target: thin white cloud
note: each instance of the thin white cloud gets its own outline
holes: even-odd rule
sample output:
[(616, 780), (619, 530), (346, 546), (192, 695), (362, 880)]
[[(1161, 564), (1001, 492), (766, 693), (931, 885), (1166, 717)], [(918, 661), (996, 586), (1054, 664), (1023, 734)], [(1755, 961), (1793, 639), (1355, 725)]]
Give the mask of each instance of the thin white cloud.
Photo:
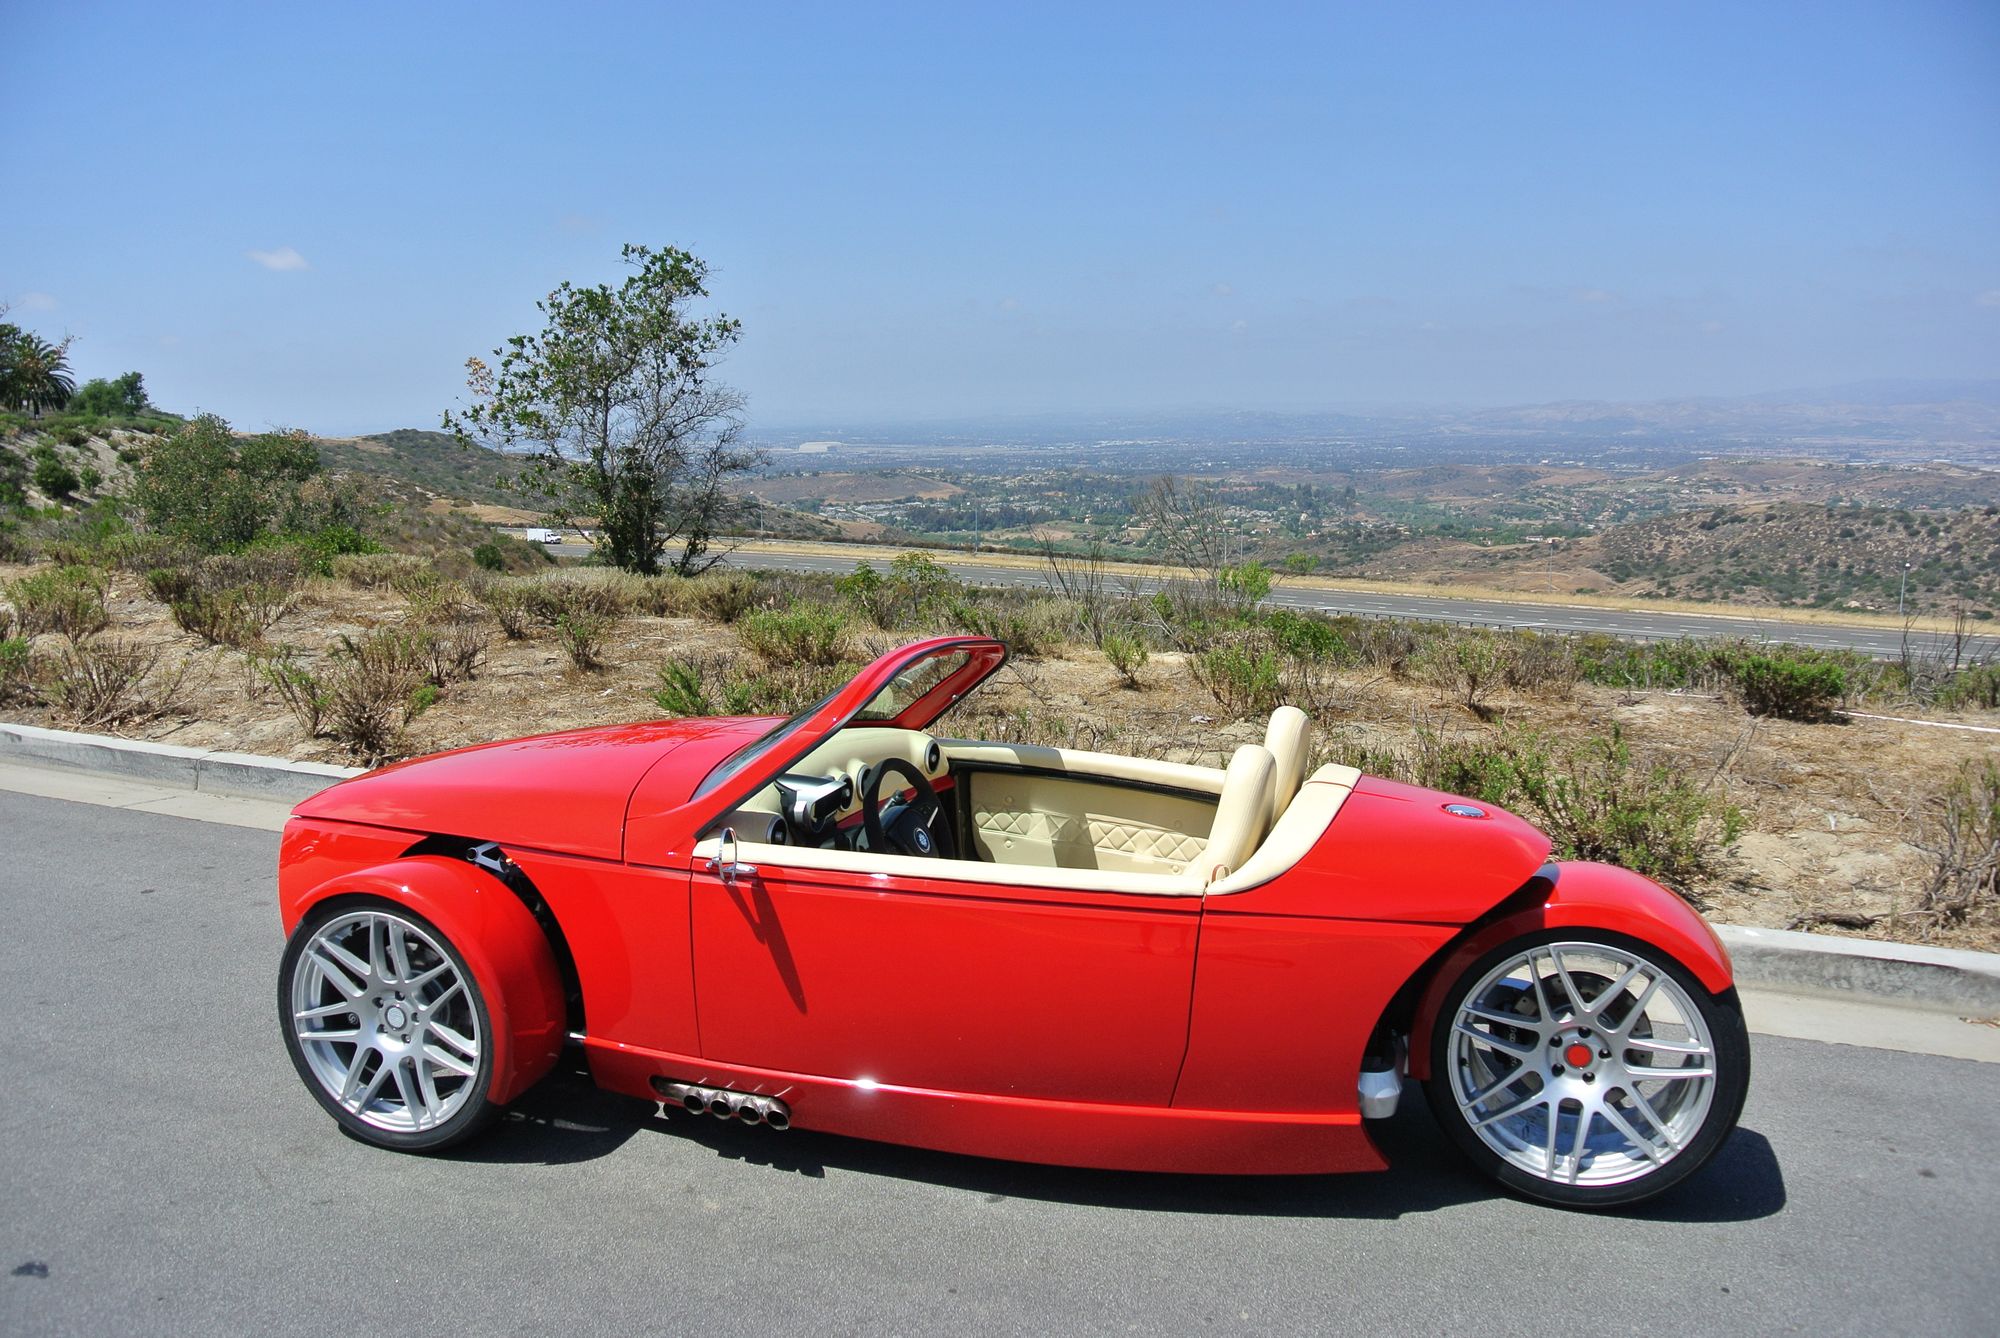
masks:
[(1976, 304), (1982, 307), (2000, 307), (2000, 289), (1990, 289), (1979, 294), (1976, 299)]
[(1579, 287), (1572, 292), (1575, 300), (1585, 303), (1604, 303), (1616, 300), (1616, 294), (1608, 290), (1595, 287)]
[(246, 257), (255, 263), (269, 270), (282, 272), (306, 270), (310, 268), (309, 262), (294, 247), (284, 246), (270, 250), (251, 249), (245, 252)]
[(1017, 310), (1021, 304), (1013, 296), (1008, 296), (1001, 299), (998, 305), (998, 309), (1003, 312), (1011, 312)]
[(1217, 297), (1226, 298), (1234, 295), (1235, 289), (1227, 282), (1215, 282), (1211, 288), (1211, 293)]
[(59, 304), (53, 296), (40, 292), (29, 292), (21, 295), (16, 305), (20, 310), (45, 312), (55, 310)]

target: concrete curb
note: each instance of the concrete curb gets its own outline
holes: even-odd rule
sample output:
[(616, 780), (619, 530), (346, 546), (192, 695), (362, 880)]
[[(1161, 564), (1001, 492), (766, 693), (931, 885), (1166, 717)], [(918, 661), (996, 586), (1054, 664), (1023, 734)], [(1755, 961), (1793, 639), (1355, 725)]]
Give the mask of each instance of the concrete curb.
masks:
[(1730, 953), (1740, 985), (1778, 988), (1791, 992), (1953, 1012), (1976, 1017), (2000, 1017), (2000, 955), (1901, 943), (1828, 937), (1791, 931), (1718, 924), (1717, 931)]
[[(1828, 997), (1854, 999), (1982, 1017), (2000, 1016), (2000, 955), (1720, 924), (1716, 927), (1734, 962), (1739, 984)], [(105, 774), (204, 792), (294, 803), (363, 770), (71, 732), (0, 722), (0, 761)]]
[(0, 762), (96, 773), (215, 794), (295, 803), (363, 770), (308, 762), (296, 762), (247, 754), (138, 741), (0, 722)]

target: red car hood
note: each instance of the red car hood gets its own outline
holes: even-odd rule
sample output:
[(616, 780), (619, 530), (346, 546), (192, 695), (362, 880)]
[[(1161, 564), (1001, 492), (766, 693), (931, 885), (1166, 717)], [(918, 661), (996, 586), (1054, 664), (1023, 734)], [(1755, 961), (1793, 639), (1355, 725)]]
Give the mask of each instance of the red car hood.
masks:
[(398, 763), (337, 784), (295, 806), (294, 815), (499, 842), (507, 845), (613, 860), (621, 859), (627, 802), (641, 779), (673, 751), (691, 742), (699, 744), (703, 772), (723, 753), (770, 727), (771, 721), (685, 719), (598, 727), (475, 746)]

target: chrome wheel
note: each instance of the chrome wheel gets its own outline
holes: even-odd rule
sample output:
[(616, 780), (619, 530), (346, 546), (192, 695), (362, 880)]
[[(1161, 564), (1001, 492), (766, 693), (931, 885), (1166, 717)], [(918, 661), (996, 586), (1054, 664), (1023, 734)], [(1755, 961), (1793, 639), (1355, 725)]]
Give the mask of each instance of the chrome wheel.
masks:
[[(1716, 1005), (1642, 952), (1611, 941), (1555, 940), (1506, 952), (1457, 995), (1436, 1074), (1463, 1127), (1483, 1150), (1517, 1175), (1505, 1179), (1581, 1191), (1573, 1201), (1592, 1202), (1591, 1190), (1606, 1191), (1658, 1177), (1683, 1157), (1696, 1165), (1714, 1150), (1740, 1107), (1749, 1065), (1738, 1014), (1731, 1033), (1710, 1017)], [(1600, 1196), (1625, 1202), (1638, 1195), (1619, 1193)], [(1711, 1128), (1711, 1113), (1725, 1117)]]
[(326, 1105), (358, 1132), (408, 1136), (440, 1133), (458, 1117), (483, 1106), (482, 1011), (460, 963), (431, 930), (402, 915), (370, 907), (352, 910), (302, 928), (287, 954), (289, 985), (283, 997), (287, 1037), (297, 1063)]

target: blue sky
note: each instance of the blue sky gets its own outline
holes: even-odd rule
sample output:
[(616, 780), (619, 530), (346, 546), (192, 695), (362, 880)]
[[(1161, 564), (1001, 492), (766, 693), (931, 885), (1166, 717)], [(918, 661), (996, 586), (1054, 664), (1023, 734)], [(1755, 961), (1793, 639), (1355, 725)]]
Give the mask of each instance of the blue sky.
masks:
[(717, 304), (746, 325), (727, 372), (763, 426), (1072, 411), (1507, 403), (1741, 393), (1879, 377), (2000, 377), (2000, 5), (1228, 6), (1205, 18), (1158, 4), (854, 7), (446, 5), (134, 6), (0, 2), (0, 296), (30, 328), (77, 337), (72, 362), (84, 377), (140, 369), (165, 406), (336, 433), (433, 424), (460, 392), (464, 359), (533, 324), (533, 300), (559, 281), (615, 278), (621, 241), (686, 245), (712, 264)]

